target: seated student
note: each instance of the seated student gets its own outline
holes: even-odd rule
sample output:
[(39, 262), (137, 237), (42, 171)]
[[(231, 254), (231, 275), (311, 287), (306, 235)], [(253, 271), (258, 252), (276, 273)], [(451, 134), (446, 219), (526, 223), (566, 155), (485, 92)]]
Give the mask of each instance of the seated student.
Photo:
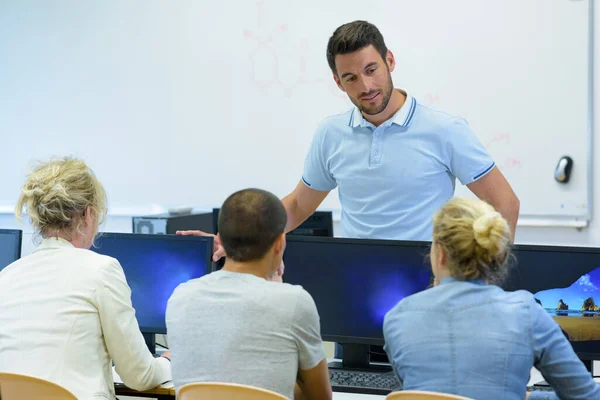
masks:
[(43, 238), (34, 252), (8, 266), (0, 272), (0, 371), (29, 375), (50, 381), (65, 387), (79, 399), (115, 399), (111, 359), (126, 386), (139, 390), (150, 389), (170, 379), (170, 363), (168, 358), (156, 358), (149, 352), (138, 326), (131, 300), (131, 292), (118, 260), (89, 251), (101, 222), (106, 214), (106, 196), (103, 187), (83, 161), (67, 158), (43, 163), (30, 174), (22, 190), (15, 214), (20, 218), (24, 207), (37, 233)]
[(291, 398), (331, 399), (331, 391), (327, 365), (320, 335), (319, 316), (313, 299), (302, 287), (268, 281), (277, 277), (286, 243), (285, 238), (286, 212), (280, 200), (271, 193), (256, 189), (248, 189), (234, 193), (224, 202), (219, 215), (219, 236), (227, 255), (224, 267), (220, 270), (182, 284), (176, 288), (167, 305), (166, 320), (170, 346), (173, 356), (173, 381), (177, 391), (185, 384), (199, 382), (226, 382), (250, 385), (274, 391)]
[(575, 353), (559, 327), (528, 291), (506, 292), (496, 285), (507, 274), (511, 235), (507, 222), (489, 205), (481, 201), (455, 198), (448, 202), (434, 217), (433, 242), (430, 255), (433, 273), (439, 284), (432, 288), (403, 299), (385, 316), (384, 325), (385, 349), (397, 374), (407, 390), (427, 390), (455, 394), (477, 399), (524, 399), (532, 365), (538, 369), (556, 392), (531, 392), (528, 399), (600, 399), (600, 389)]

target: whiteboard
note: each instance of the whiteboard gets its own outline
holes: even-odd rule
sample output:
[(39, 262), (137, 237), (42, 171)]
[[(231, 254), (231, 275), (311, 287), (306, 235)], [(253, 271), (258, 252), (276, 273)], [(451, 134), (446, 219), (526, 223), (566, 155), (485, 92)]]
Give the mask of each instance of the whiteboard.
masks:
[[(587, 221), (591, 203), (589, 111), (590, 99), (590, 5), (588, 1), (558, 0), (397, 0), (365, 2), (356, 0), (249, 1), (159, 0), (91, 1), (0, 0), (0, 123), (2, 184), (0, 188), (0, 210), (11, 210), (32, 160), (68, 154), (84, 157), (107, 188), (112, 213), (143, 214), (182, 205), (206, 208), (220, 205), (231, 192), (246, 187), (261, 187), (283, 197), (293, 189), (301, 176), (305, 154), (318, 123), (326, 116), (348, 110), (352, 104), (335, 86), (325, 58), (326, 42), (337, 25), (362, 18), (378, 25), (399, 65), (393, 74), (395, 86), (404, 88), (425, 104), (466, 118), (521, 198), (521, 218)], [(575, 159), (571, 181), (563, 186), (553, 180), (554, 167), (563, 154)], [(331, 193), (320, 208), (339, 210), (337, 194)], [(457, 194), (467, 194), (466, 188), (457, 187)]]

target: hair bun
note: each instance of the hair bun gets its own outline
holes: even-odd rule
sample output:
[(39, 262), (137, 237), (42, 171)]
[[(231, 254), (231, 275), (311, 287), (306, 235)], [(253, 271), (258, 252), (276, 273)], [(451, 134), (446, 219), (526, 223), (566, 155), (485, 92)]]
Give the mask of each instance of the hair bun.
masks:
[(489, 250), (493, 250), (492, 247), (497, 247), (497, 244), (495, 240), (491, 240), (493, 237), (502, 236), (505, 232), (507, 228), (507, 223), (498, 211), (491, 211), (477, 218), (473, 223), (473, 229), (475, 241), (482, 247)]

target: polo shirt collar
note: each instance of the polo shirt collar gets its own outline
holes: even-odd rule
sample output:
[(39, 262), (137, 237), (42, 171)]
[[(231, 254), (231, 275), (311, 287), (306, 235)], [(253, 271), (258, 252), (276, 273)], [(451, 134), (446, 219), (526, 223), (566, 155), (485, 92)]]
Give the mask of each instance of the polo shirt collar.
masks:
[[(408, 127), (412, 121), (417, 104), (416, 99), (406, 91), (397, 88), (406, 96), (406, 100), (402, 106), (391, 119), (383, 123), (389, 125), (393, 123), (402, 127)], [(354, 107), (350, 121), (350, 124), (353, 128), (373, 126), (363, 117), (358, 107)]]

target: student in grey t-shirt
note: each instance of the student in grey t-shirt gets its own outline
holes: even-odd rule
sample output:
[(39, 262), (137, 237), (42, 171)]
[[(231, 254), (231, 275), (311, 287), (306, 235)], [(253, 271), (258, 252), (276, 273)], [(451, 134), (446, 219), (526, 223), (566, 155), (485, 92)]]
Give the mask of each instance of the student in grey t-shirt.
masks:
[(312, 297), (301, 287), (271, 281), (281, 264), (285, 243), (286, 212), (280, 200), (270, 193), (255, 189), (248, 189), (232, 194), (221, 207), (219, 218), (219, 235), (228, 257), (222, 270), (180, 285), (174, 292), (168, 303), (166, 317), (172, 360), (172, 375), (177, 391), (186, 383), (203, 382), (229, 382), (251, 385), (271, 390), (291, 398), (332, 399), (327, 366), (320, 335), (319, 315)]

